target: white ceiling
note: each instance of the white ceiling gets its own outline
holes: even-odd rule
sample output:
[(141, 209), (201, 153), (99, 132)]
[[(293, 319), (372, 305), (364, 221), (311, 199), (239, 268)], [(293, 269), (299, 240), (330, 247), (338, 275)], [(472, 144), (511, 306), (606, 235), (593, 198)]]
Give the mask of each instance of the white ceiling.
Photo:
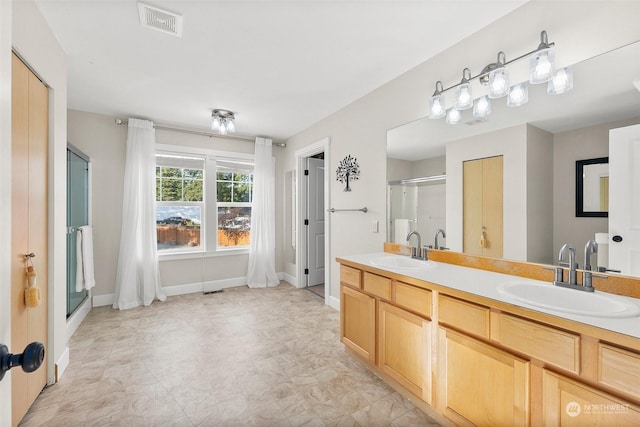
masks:
[(202, 1), (182, 0), (145, 2), (153, 6), (182, 14), (184, 19), (183, 36), (179, 38), (143, 27), (139, 23), (137, 2), (130, 0), (35, 0), (68, 57), (68, 108), (117, 116), (147, 118), (163, 124), (208, 128), (212, 108), (222, 108), (237, 112), (237, 133), (268, 136), (281, 141), (301, 131), (426, 60), (523, 4), (525, 0), (411, 0), (369, 0)]

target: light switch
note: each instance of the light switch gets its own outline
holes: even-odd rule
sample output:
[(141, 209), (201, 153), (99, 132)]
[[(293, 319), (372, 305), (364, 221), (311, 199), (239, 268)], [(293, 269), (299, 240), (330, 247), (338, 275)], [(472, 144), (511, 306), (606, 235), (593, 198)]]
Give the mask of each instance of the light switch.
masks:
[(379, 222), (378, 220), (374, 220), (372, 223), (372, 232), (374, 233), (378, 233), (379, 231)]

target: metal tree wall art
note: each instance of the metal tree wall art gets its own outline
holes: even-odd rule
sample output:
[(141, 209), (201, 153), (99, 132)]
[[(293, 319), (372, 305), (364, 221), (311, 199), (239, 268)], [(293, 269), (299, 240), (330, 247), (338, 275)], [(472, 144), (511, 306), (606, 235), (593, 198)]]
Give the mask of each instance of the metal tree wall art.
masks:
[(357, 180), (359, 177), (360, 171), (357, 159), (348, 154), (339, 164), (337, 171), (337, 181), (342, 183), (346, 183), (346, 187), (344, 188), (344, 192), (351, 191), (349, 184), (350, 179), (353, 180)]

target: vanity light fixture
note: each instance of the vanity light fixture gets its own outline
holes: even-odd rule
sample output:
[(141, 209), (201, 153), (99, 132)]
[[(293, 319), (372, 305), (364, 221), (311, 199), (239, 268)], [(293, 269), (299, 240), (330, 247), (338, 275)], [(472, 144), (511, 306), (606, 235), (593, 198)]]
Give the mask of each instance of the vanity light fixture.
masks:
[(429, 118), (436, 119), (444, 117), (446, 113), (444, 98), (442, 94), (442, 82), (438, 81), (436, 84), (436, 89), (429, 102), (429, 112), (430, 110)]
[(522, 82), (511, 87), (507, 99), (507, 106), (512, 107), (517, 107), (526, 104), (528, 101), (528, 86), (527, 82)]
[(458, 110), (464, 110), (473, 107), (473, 99), (471, 90), (471, 86), (469, 82), (471, 75), (469, 68), (465, 68), (463, 71), (463, 77), (460, 84), (456, 90), (456, 104), (455, 108)]
[(484, 117), (491, 113), (491, 104), (489, 98), (485, 95), (475, 100), (473, 106), (473, 116), (479, 118)]
[(457, 124), (461, 122), (461, 112), (455, 108), (450, 108), (446, 113), (446, 123), (449, 124)]
[(488, 75), (489, 97), (493, 99), (506, 96), (509, 92), (509, 75), (505, 65), (505, 56), (504, 52), (500, 51), (497, 58), (497, 62), (489, 65), (483, 69), (483, 73), (489, 71)]
[(538, 84), (547, 82), (552, 78), (555, 70), (555, 52), (550, 48), (554, 45), (548, 43), (546, 31), (541, 31), (541, 42), (536, 50), (530, 57), (529, 73), (530, 75), (529, 82), (533, 84)]
[[(478, 117), (483, 117), (491, 113), (490, 99), (495, 99), (507, 96), (507, 105), (514, 107), (525, 104), (528, 100), (528, 83), (535, 84), (547, 82), (547, 93), (552, 94), (559, 94), (567, 92), (573, 88), (573, 78), (570, 66), (556, 71), (555, 66), (555, 55), (553, 50), (554, 42), (549, 43), (546, 31), (541, 31), (540, 36), (540, 42), (537, 48), (533, 50), (508, 61), (504, 52), (498, 52), (496, 63), (491, 63), (484, 67), (478, 75), (472, 76), (469, 68), (464, 68), (462, 81), (444, 89), (441, 81), (437, 81), (435, 91), (429, 101), (429, 118), (438, 119), (446, 116), (446, 122), (453, 124), (461, 122), (461, 111), (473, 107), (473, 116)], [(529, 58), (529, 81), (513, 85), (510, 84), (507, 66), (524, 58)], [(470, 82), (477, 78), (481, 84), (488, 86), (487, 95), (483, 94), (474, 100), (472, 95)], [(455, 107), (447, 109), (443, 93), (455, 88)]]
[(547, 85), (547, 93), (553, 95), (557, 94), (561, 94), (570, 91), (573, 87), (573, 76), (572, 67), (568, 67), (557, 70), (552, 79), (550, 79)]
[(221, 109), (214, 109), (212, 112), (211, 129), (218, 132), (220, 135), (224, 135), (235, 132), (235, 115), (232, 111)]

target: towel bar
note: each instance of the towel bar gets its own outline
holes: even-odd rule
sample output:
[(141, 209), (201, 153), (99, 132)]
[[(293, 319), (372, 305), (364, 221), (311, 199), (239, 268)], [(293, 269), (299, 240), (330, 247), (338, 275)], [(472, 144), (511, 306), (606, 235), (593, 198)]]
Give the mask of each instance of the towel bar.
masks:
[(327, 210), (332, 213), (336, 212), (355, 211), (360, 211), (365, 213), (368, 211), (367, 207), (363, 207), (365, 208), (355, 209), (338, 209), (332, 208)]

